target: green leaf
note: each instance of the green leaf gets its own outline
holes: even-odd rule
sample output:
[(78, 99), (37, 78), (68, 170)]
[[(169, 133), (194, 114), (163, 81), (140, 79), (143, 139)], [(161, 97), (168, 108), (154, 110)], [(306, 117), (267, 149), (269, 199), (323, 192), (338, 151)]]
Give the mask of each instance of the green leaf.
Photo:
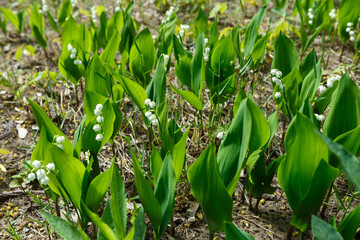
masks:
[(163, 162), (161, 156), (157, 150), (154, 144), (152, 146), (152, 151), (150, 159), (150, 170), (154, 179), (155, 184), (156, 183), (160, 173)]
[[(82, 180), (85, 172), (85, 168), (82, 162), (75, 158), (70, 155), (67, 155), (64, 151), (52, 144), (49, 144), (46, 151), (48, 162), (53, 162), (56, 168), (59, 172), (59, 177), (62, 183), (62, 185), (65, 189), (68, 196), (73, 203), (77, 208), (80, 208), (80, 202), (82, 191)], [(52, 179), (50, 174), (49, 176), (50, 180)]]
[[(328, 152), (327, 147), (320, 136), (314, 131), (315, 126), (312, 123), (306, 116), (299, 112), (293, 119), (290, 124), (287, 131), (285, 141), (286, 159), (281, 162), (278, 171), (278, 179), (281, 187), (282, 186), (286, 193), (290, 207), (295, 210), (301, 201), (305, 197), (309, 190), (315, 172), (321, 160), (321, 159), (328, 160)], [(314, 200), (318, 198), (318, 196), (313, 196)]]
[(247, 107), (247, 102), (250, 99), (245, 99), (247, 100), (242, 101), (234, 119), (233, 120), (219, 148), (217, 157), (217, 161), (219, 168), (221, 178), (229, 194), (233, 195), (232, 194), (237, 184), (238, 180), (240, 176), (240, 171), (243, 166), (248, 148), (250, 140), (250, 136), (252, 125), (251, 114)]
[(144, 88), (149, 84), (150, 80), (150, 74), (155, 65), (156, 57), (156, 49), (153, 40), (152, 36), (148, 28), (143, 29), (136, 37), (131, 48), (130, 53), (130, 65), (129, 65), (131, 73), (135, 76), (136, 81)]
[(112, 171), (112, 175), (110, 188), (111, 194), (111, 207), (112, 217), (115, 229), (116, 234), (118, 239), (121, 239), (125, 237), (126, 233), (127, 214), (126, 199), (125, 187), (117, 166), (113, 162)]
[(184, 134), (177, 144), (176, 143), (172, 152), (173, 160), (173, 164), (176, 178), (176, 182), (178, 182), (180, 178), (182, 171), (183, 170), (186, 158), (186, 149), (187, 137), (189, 132), (189, 128)]
[(159, 106), (164, 100), (165, 102), (166, 90), (166, 74), (164, 62), (164, 58), (162, 55), (158, 60), (155, 73), (152, 80), (146, 90), (147, 95), (149, 99), (156, 102), (156, 106)]
[(314, 215), (312, 215), (311, 220), (311, 225), (313, 234), (315, 238), (315, 240), (343, 240), (343, 238), (333, 227)]
[[(113, 14), (107, 23), (105, 32), (107, 41), (110, 41), (111, 37), (115, 34), (113, 33), (120, 33), (121, 29), (123, 28), (124, 24), (123, 14), (122, 11), (118, 11)], [(117, 48), (119, 47), (118, 45)]]
[(195, 27), (194, 38), (197, 39), (199, 35), (203, 32), (206, 36), (207, 35), (208, 21), (208, 20), (203, 9), (201, 8), (200, 7), (195, 18), (195, 22), (194, 25)]
[(81, 239), (90, 239), (84, 232), (69, 222), (68, 222), (61, 218), (45, 212), (41, 211), (42, 215), (45, 219), (55, 231), (59, 235), (66, 240)]
[(173, 167), (171, 156), (170, 154), (167, 154), (164, 160), (156, 185), (154, 192), (155, 196), (159, 203), (162, 211), (162, 218), (160, 227), (155, 226), (156, 231), (155, 235), (157, 239), (161, 239), (160, 238), (167, 228), (168, 223), (173, 214), (174, 208), (175, 192), (176, 180), (175, 173)]
[[(114, 221), (112, 215), (112, 210), (111, 205), (109, 200), (106, 204), (106, 205), (101, 217), (101, 220), (111, 228), (114, 233), (115, 231)], [(98, 231), (97, 238), (97, 240), (106, 240), (106, 238), (102, 232), (100, 228)]]
[(116, 236), (110, 227), (104, 222), (101, 219), (97, 214), (92, 212), (86, 205), (83, 201), (81, 201), (81, 205), (84, 210), (91, 220), (99, 229), (99, 231), (101, 231), (105, 239), (110, 240), (115, 240), (117, 239)]
[(55, 135), (61, 136), (65, 137), (65, 141), (62, 143), (64, 150), (68, 155), (72, 155), (73, 153), (73, 148), (71, 143), (69, 139), (63, 134), (61, 130), (59, 130), (56, 126), (50, 119), (43, 109), (36, 104), (36, 103), (31, 100), (27, 98), (27, 100), (31, 106), (33, 114), (37, 124), (39, 127), (40, 131), (42, 131), (44, 126), (46, 128), (47, 138), (48, 142), (52, 142)]
[(108, 78), (106, 74), (106, 71), (100, 60), (99, 56), (95, 53), (90, 62), (87, 68), (85, 75), (85, 88), (86, 90), (90, 90), (97, 93), (103, 95), (101, 96), (107, 97), (110, 89), (110, 82), (106, 80), (108, 79)]
[(360, 89), (347, 73), (345, 73), (340, 80), (339, 84), (336, 91), (334, 93), (330, 104), (331, 106), (323, 127), (324, 134), (333, 139), (344, 133), (357, 127), (360, 125)]
[(323, 203), (323, 200), (329, 188), (338, 175), (339, 171), (329, 165), (323, 160), (321, 160), (316, 169), (312, 179), (307, 193), (305, 197), (301, 199), (301, 201), (294, 211), (290, 223), (296, 226), (303, 232), (306, 230), (311, 219), (311, 214), (315, 214), (319, 209)]
[(339, 233), (341, 234), (344, 239), (345, 240), (350, 240), (354, 239), (354, 237), (359, 226), (360, 222), (360, 205), (359, 205), (347, 215), (346, 216), (341, 222), (338, 228)]
[(360, 170), (360, 163), (356, 156), (353, 155), (347, 151), (339, 144), (334, 142), (328, 137), (318, 131), (317, 133), (321, 136), (325, 143), (328, 147), (331, 152), (340, 160), (340, 165), (342, 169), (342, 170), (350, 181), (353, 182), (358, 191), (359, 189), (360, 191), (360, 175), (358, 174)]
[(227, 191), (220, 177), (216, 161), (215, 146), (213, 143), (205, 149), (197, 159), (189, 168), (187, 172), (187, 176), (191, 186), (191, 190), (194, 196), (199, 202), (201, 207), (204, 212), (206, 220), (208, 224), (210, 234), (224, 229), (224, 221), (232, 221), (232, 206), (233, 208), (232, 200)]
[(66, 20), (68, 16), (72, 13), (72, 9), (71, 2), (69, 1), (64, 1), (61, 5), (58, 12), (57, 17), (59, 25), (62, 26), (63, 24)]
[(258, 30), (263, 19), (265, 15), (267, 6), (266, 5), (260, 9), (253, 17), (250, 22), (247, 26), (244, 39), (244, 43), (245, 45), (244, 50), (244, 54), (245, 58), (246, 58), (251, 54), (255, 44), (257, 38), (258, 32)]
[(86, 194), (85, 202), (88, 207), (93, 211), (96, 212), (105, 195), (110, 185), (111, 176), (112, 172), (111, 168), (106, 171), (100, 174), (93, 179), (90, 184)]
[(60, 33), (60, 31), (57, 25), (57, 24), (53, 18), (48, 11), (47, 14), (46, 12), (49, 22), (49, 23), (52, 28), (55, 32)]
[(138, 194), (143, 207), (155, 229), (159, 228), (161, 224), (163, 215), (162, 209), (159, 202), (155, 196), (153, 192), (152, 188), (150, 184), (145, 178), (143, 172), (140, 167), (137, 159), (133, 158), (132, 160), (134, 169), (135, 179), (135, 183)]
[(145, 101), (147, 99), (147, 95), (145, 91), (140, 85), (133, 81), (125, 77), (120, 75), (112, 69), (110, 68), (111, 73), (113, 78), (122, 85), (125, 90), (126, 94), (132, 98), (132, 99), (139, 108), (142, 113), (145, 114), (146, 110)]
[(339, 11), (338, 18), (337, 18), (339, 22), (338, 25), (338, 34), (342, 42), (344, 42), (349, 38), (349, 34), (346, 32), (347, 24), (348, 22), (352, 22), (356, 26), (360, 12), (359, 8), (353, 6), (357, 6), (358, 2), (357, 0), (342, 0), (340, 6)]
[(234, 223), (230, 222), (225, 222), (225, 229), (226, 239), (233, 240), (254, 240), (254, 237), (249, 234), (246, 232), (239, 229)]
[(284, 78), (287, 75), (299, 64), (299, 60), (297, 51), (295, 46), (291, 39), (290, 39), (281, 32), (280, 33), (278, 37), (275, 42), (274, 49), (274, 56), (271, 68), (273, 69), (275, 68), (281, 71)]
[(144, 211), (143, 207), (141, 207), (138, 212), (136, 216), (136, 218), (134, 224), (135, 228), (134, 235), (132, 239), (135, 240), (141, 240), (145, 239), (146, 225), (144, 217)]
[(0, 7), (0, 9), (4, 15), (6, 19), (8, 19), (15, 27), (18, 31), (19, 34), (20, 32), (19, 19), (17, 17), (11, 10), (6, 8)]
[(159, 122), (159, 134), (161, 138), (163, 146), (163, 148), (164, 146), (166, 151), (172, 151), (174, 147), (174, 141), (171, 136), (169, 132), (168, 121), (169, 113), (167, 100), (166, 102), (161, 103), (156, 110), (156, 115), (158, 116)]
[(319, 87), (322, 76), (321, 71), (321, 61), (320, 61), (316, 63), (316, 68), (313, 69), (305, 78), (302, 83), (300, 95), (300, 103), (303, 103), (308, 97), (311, 101), (314, 98), (318, 88)]
[(194, 55), (191, 61), (190, 69), (191, 75), (191, 88), (192, 92), (194, 92), (196, 96), (200, 96), (205, 78), (205, 70), (203, 58), (204, 48), (204, 37), (203, 33), (201, 33), (196, 40), (195, 49)]
[(204, 107), (202, 102), (201, 101), (198, 97), (197, 95), (196, 95), (192, 92), (187, 91), (174, 88), (171, 84), (171, 90), (176, 93), (178, 94), (191, 104), (194, 107), (198, 110), (200, 111), (203, 110)]
[(115, 66), (115, 58), (121, 39), (121, 35), (117, 32), (115, 32), (115, 33), (110, 39), (106, 47), (99, 57), (102, 62), (105, 63), (109, 64), (111, 67)]

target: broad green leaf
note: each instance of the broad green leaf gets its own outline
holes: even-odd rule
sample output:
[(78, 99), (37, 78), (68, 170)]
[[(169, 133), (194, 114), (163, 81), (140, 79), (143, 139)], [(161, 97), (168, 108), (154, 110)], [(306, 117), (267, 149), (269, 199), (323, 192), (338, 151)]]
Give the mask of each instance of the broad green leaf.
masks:
[(274, 49), (274, 56), (271, 68), (273, 69), (275, 68), (281, 71), (284, 78), (287, 75), (299, 64), (299, 60), (297, 51), (295, 46), (291, 39), (290, 39), (281, 32), (280, 33), (278, 37), (275, 42)]
[(334, 93), (330, 104), (331, 106), (323, 127), (324, 134), (333, 139), (344, 133), (357, 127), (360, 125), (360, 89), (347, 73), (345, 73), (340, 80), (338, 87)]
[(204, 35), (202, 32), (197, 38), (195, 46), (195, 50), (194, 55), (191, 61), (190, 69), (191, 75), (191, 88), (192, 92), (194, 92), (196, 96), (200, 96), (205, 78), (205, 70), (203, 58), (204, 50)]
[(46, 41), (43, 36), (41, 32), (37, 26), (33, 26), (32, 31), (32, 33), (35, 38), (43, 49), (45, 49), (47, 44)]
[(143, 29), (136, 37), (131, 48), (130, 53), (130, 65), (129, 65), (131, 72), (135, 77), (137, 82), (144, 88), (149, 84), (150, 80), (150, 74), (155, 65), (156, 57), (156, 49), (153, 40), (152, 36), (148, 28)]
[(62, 26), (63, 24), (66, 20), (68, 16), (72, 13), (72, 9), (71, 2), (69, 1), (64, 1), (61, 5), (58, 12), (57, 17), (59, 25)]
[(198, 96), (193, 93), (193, 92), (177, 89), (171, 85), (171, 90), (174, 92), (178, 94), (191, 104), (194, 107), (198, 110), (200, 111), (203, 110), (204, 107), (202, 102), (201, 101), (198, 97)]
[(57, 25), (57, 24), (49, 12), (46, 13), (46, 14), (48, 18), (49, 22), (50, 25), (55, 32), (60, 33), (60, 31)]
[(317, 132), (323, 139), (326, 144), (331, 152), (340, 160), (340, 165), (342, 170), (350, 181), (353, 182), (357, 190), (360, 190), (360, 175), (358, 174), (360, 170), (360, 163), (357, 157), (353, 155), (349, 152), (344, 149), (340, 144), (333, 142), (330, 138), (319, 132)]
[(50, 119), (43, 109), (33, 101), (27, 98), (27, 100), (31, 106), (33, 114), (37, 124), (39, 127), (40, 131), (42, 131), (44, 126), (46, 128), (47, 138), (48, 142), (53, 142), (54, 136), (56, 135), (65, 137), (65, 141), (62, 143), (64, 150), (68, 155), (72, 155), (73, 153), (73, 149), (72, 145), (70, 141), (62, 132)]
[(138, 212), (136, 216), (135, 220), (133, 224), (135, 227), (134, 235), (132, 239), (135, 240), (141, 240), (145, 239), (146, 225), (144, 217), (144, 211), (143, 207), (141, 207)]
[(19, 20), (15, 14), (9, 9), (1, 7), (0, 8), (0, 9), (5, 17), (7, 19), (13, 24), (18, 31), (19, 33), (20, 31)]
[(216, 17), (212, 25), (210, 31), (210, 33), (209, 46), (211, 50), (215, 45), (218, 40), (218, 18)]
[(175, 193), (176, 179), (174, 170), (172, 162), (171, 155), (167, 154), (165, 157), (155, 188), (154, 192), (156, 199), (157, 199), (162, 211), (162, 218), (160, 227), (155, 226), (156, 231), (155, 236), (158, 238), (160, 238), (167, 228), (169, 221), (173, 214), (174, 208)]
[(191, 88), (191, 59), (192, 61), (191, 57), (187, 56), (188, 55), (183, 55), (179, 61), (175, 64), (175, 72), (176, 76), (181, 83)]
[(120, 75), (112, 69), (110, 67), (110, 69), (112, 76), (116, 81), (120, 83), (125, 90), (126, 94), (131, 97), (131, 98), (139, 108), (142, 113), (145, 114), (146, 110), (145, 101), (147, 99), (147, 95), (144, 89), (140, 85), (133, 81), (125, 77)]
[(140, 167), (138, 160), (135, 158), (132, 159), (135, 177), (135, 183), (138, 194), (143, 207), (155, 229), (157, 229), (161, 224), (163, 216), (162, 208), (159, 202), (155, 196), (153, 192), (152, 188), (150, 184), (145, 178), (143, 172)]
[(263, 36), (259, 39), (256, 42), (253, 50), (251, 54), (252, 61), (257, 65), (261, 60), (262, 63), (265, 54), (266, 46), (267, 44), (269, 39), (269, 35), (267, 34), (268, 35)]
[(334, 141), (340, 144), (344, 147), (344, 149), (350, 152), (354, 155), (359, 157), (360, 153), (360, 141), (358, 140), (360, 135), (360, 124), (358, 127), (343, 134), (337, 137)]
[(325, 222), (319, 218), (312, 214), (311, 221), (312, 232), (315, 238), (315, 240), (343, 240), (343, 238), (340, 233), (335, 230), (331, 225)]
[(91, 182), (88, 188), (86, 195), (85, 202), (88, 207), (93, 211), (96, 212), (105, 195), (110, 185), (111, 176), (112, 172), (111, 168), (106, 171), (96, 176)]
[(319, 87), (322, 76), (321, 71), (321, 61), (320, 61), (316, 63), (316, 68), (313, 69), (305, 78), (302, 83), (300, 95), (300, 103), (303, 103), (308, 97), (311, 101), (314, 98), (318, 88)]
[(41, 214), (50, 225), (56, 232), (58, 234), (63, 238), (66, 240), (70, 240), (77, 239), (81, 240), (84, 239), (90, 239), (84, 232), (69, 222), (61, 218), (51, 214), (41, 211)]
[(255, 238), (246, 232), (239, 229), (234, 223), (230, 222), (225, 222), (225, 229), (226, 239), (231, 240), (255, 240), (253, 239)]
[[(106, 30), (105, 32), (107, 41), (111, 41), (110, 40), (114, 34), (115, 33), (120, 33), (121, 29), (122, 30), (124, 23), (123, 15), (122, 11), (118, 11), (113, 14), (107, 23)], [(116, 49), (119, 47), (118, 45)]]
[(164, 62), (164, 58), (162, 55), (158, 60), (155, 73), (152, 80), (148, 86), (146, 90), (147, 95), (149, 99), (156, 102), (156, 106), (159, 106), (164, 100), (165, 102), (166, 90), (166, 74)]
[(112, 170), (112, 174), (110, 188), (111, 196), (111, 212), (116, 234), (118, 239), (123, 239), (126, 235), (127, 212), (125, 186), (122, 179), (121, 175), (119, 172), (118, 168), (115, 163), (113, 163)]
[(247, 100), (242, 101), (237, 112), (235, 117), (232, 122), (218, 150), (217, 159), (217, 163), (219, 167), (220, 176), (229, 194), (233, 195), (232, 194), (237, 184), (238, 180), (240, 176), (240, 171), (243, 166), (248, 148), (250, 140), (250, 135), (252, 126), (251, 115), (250, 111), (247, 107), (247, 102), (250, 99), (245, 99)]
[(59, 177), (66, 192), (70, 198), (70, 200), (74, 203), (77, 208), (80, 208), (80, 201), (82, 192), (81, 188), (83, 176), (85, 172), (85, 168), (82, 162), (72, 156), (67, 154), (62, 150), (54, 145), (49, 144), (47, 148), (47, 156), (48, 162), (53, 162), (56, 168), (59, 172)]
[(105, 97), (108, 97), (109, 88), (110, 86), (110, 82), (106, 79), (108, 79), (105, 68), (104, 68), (98, 55), (95, 53), (90, 62), (87, 68), (85, 75), (85, 88), (86, 90), (90, 90), (99, 94), (100, 94)]
[(113, 36), (110, 39), (106, 47), (99, 57), (102, 62), (105, 63), (109, 64), (111, 67), (115, 66), (115, 58), (119, 44), (121, 40), (121, 35), (117, 32), (115, 32)]
[(84, 99), (84, 111), (87, 116), (86, 121), (86, 125), (90, 123), (91, 119), (95, 116), (94, 111), (97, 105), (100, 104), (104, 105), (107, 99), (107, 98), (102, 95), (98, 94), (98, 93), (91, 90), (85, 90)]
[(156, 110), (156, 115), (158, 116), (159, 122), (159, 135), (160, 135), (162, 142), (164, 148), (165, 146), (166, 151), (172, 151), (174, 147), (174, 142), (169, 132), (168, 123), (169, 113), (167, 100), (166, 102), (161, 103)]
[(150, 159), (150, 170), (154, 179), (154, 183), (156, 183), (160, 173), (163, 162), (161, 156), (157, 150), (154, 144), (152, 146), (152, 151)]
[(244, 47), (244, 55), (246, 59), (250, 54), (251, 54), (255, 44), (257, 38), (258, 32), (259, 27), (265, 15), (267, 6), (266, 5), (260, 9), (253, 17), (250, 22), (247, 26), (245, 34), (244, 41), (245, 46)]
[(321, 160), (316, 169), (312, 179), (308, 187), (308, 191), (305, 197), (301, 199), (301, 200), (294, 210), (293, 215), (291, 219), (291, 224), (296, 226), (303, 232), (306, 230), (311, 219), (311, 215), (317, 213), (317, 212), (323, 203), (323, 200), (329, 188), (338, 175), (339, 171), (328, 164), (323, 160)]
[(195, 26), (194, 38), (197, 39), (198, 37), (202, 32), (206, 35), (207, 35), (208, 21), (208, 20), (203, 9), (201, 8), (200, 7), (195, 18), (194, 28)]
[(216, 161), (215, 146), (213, 143), (205, 149), (197, 159), (189, 168), (187, 172), (187, 176), (191, 186), (191, 190), (196, 199), (198, 200), (203, 211), (208, 224), (210, 235), (217, 231), (224, 230), (224, 221), (232, 222), (232, 206), (233, 208), (232, 200), (227, 191), (220, 177)]
[(105, 239), (110, 240), (115, 240), (117, 239), (115, 234), (109, 226), (104, 222), (102, 220), (98, 215), (90, 210), (83, 201), (81, 201), (81, 205), (84, 210), (91, 220), (99, 229), (102, 233)]
[[(111, 228), (114, 233), (115, 231), (114, 221), (112, 215), (112, 210), (111, 205), (109, 200), (106, 204), (106, 205), (101, 217), (101, 220)], [(99, 229), (97, 235), (97, 240), (106, 240), (106, 238), (102, 232), (101, 229)], [(115, 211), (117, 212), (116, 209)]]
[(358, 228), (360, 224), (360, 205), (359, 205), (347, 215), (346, 216), (341, 222), (338, 228), (339, 233), (341, 234), (344, 239), (345, 240), (350, 240), (354, 239), (354, 237)]
[[(278, 171), (278, 178), (280, 185), (285, 191), (290, 207), (295, 211), (300, 203), (306, 196), (312, 183), (316, 169), (317, 169), (321, 159), (328, 160), (328, 152), (327, 147), (320, 136), (314, 131), (315, 126), (312, 123), (306, 116), (299, 112), (293, 119), (290, 124), (287, 131), (285, 141), (286, 159), (281, 162)], [(314, 201), (322, 196), (313, 195), (313, 199)]]
[(186, 158), (186, 149), (187, 137), (189, 132), (189, 128), (184, 134), (177, 144), (176, 143), (172, 152), (173, 160), (173, 164), (176, 178), (176, 182), (178, 182), (180, 178), (182, 171), (183, 170)]

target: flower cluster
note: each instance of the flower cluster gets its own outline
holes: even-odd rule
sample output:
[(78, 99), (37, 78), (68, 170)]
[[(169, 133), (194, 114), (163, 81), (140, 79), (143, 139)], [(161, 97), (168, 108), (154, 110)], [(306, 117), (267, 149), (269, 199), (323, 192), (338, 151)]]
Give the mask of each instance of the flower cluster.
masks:
[[(270, 73), (271, 75), (271, 81), (275, 83), (278, 87), (279, 86), (280, 91), (281, 90), (283, 90), (285, 86), (283, 84), (281, 80), (282, 74), (282, 72), (277, 69), (272, 69)], [(276, 92), (274, 95), (275, 98), (280, 98), (281, 96), (281, 92)]]
[(104, 116), (103, 118), (102, 113), (103, 105), (101, 104), (97, 104), (95, 108), (94, 113), (97, 116), (96, 120), (97, 122), (98, 123), (93, 126), (93, 130), (98, 133), (95, 138), (97, 142), (98, 141), (102, 141), (103, 139), (103, 134), (101, 132), (102, 129), (100, 123), (104, 122)]
[(55, 135), (53, 139), (53, 144), (62, 149), (63, 149), (63, 145), (61, 144), (65, 141), (65, 137), (63, 136)]
[(48, 11), (48, 7), (46, 3), (46, 0), (42, 0), (42, 9), (39, 10), (39, 13), (42, 14), (47, 12)]
[(71, 4), (73, 8), (74, 7), (77, 5), (78, 1), (79, 0), (71, 0)]
[(353, 24), (352, 22), (348, 22), (347, 25), (346, 32), (349, 33), (350, 39), (350, 41), (355, 42), (356, 38), (355, 37), (355, 33), (353, 29)]
[(161, 23), (164, 24), (169, 21), (170, 21), (172, 15), (174, 14), (175, 10), (174, 6), (171, 6), (169, 10), (167, 12), (166, 10), (165, 16), (166, 14), (166, 18), (162, 19)]
[(190, 26), (188, 25), (180, 24), (179, 36), (182, 37), (186, 34), (185, 33), (186, 30), (190, 30)]
[(95, 5), (91, 7), (91, 16), (93, 23), (96, 23), (97, 21), (97, 16), (96, 5)]
[(336, 10), (334, 9), (333, 8), (329, 14), (331, 20), (335, 19), (336, 17)]
[(38, 160), (34, 160), (32, 163), (32, 164), (34, 168), (28, 175), (28, 177), (27, 177), (29, 181), (34, 181), (32, 180), (38, 179), (39, 181), (42, 185), (46, 185), (49, 183), (49, 179), (47, 176), (50, 172), (55, 170), (55, 166), (54, 163), (48, 163), (45, 168), (43, 166), (42, 168), (42, 163)]
[(210, 49), (207, 45), (208, 43), (208, 39), (206, 38), (204, 38), (204, 48), (205, 46), (204, 51), (204, 55), (203, 53), (204, 61), (207, 62), (209, 58), (209, 56)]
[(151, 109), (149, 110), (145, 113), (145, 115), (151, 123), (153, 126), (157, 126), (158, 124), (158, 120), (156, 116), (153, 112), (156, 104), (155, 102), (150, 100), (151, 99), (146, 99), (144, 102), (147, 107)]
[(316, 114), (314, 114), (318, 121), (324, 121), (325, 120), (325, 116), (324, 115), (320, 115), (315, 113)]
[(70, 59), (75, 59), (74, 62), (75, 66), (76, 65), (82, 64), (82, 61), (78, 59), (76, 59), (77, 51), (71, 44), (70, 42), (67, 47), (69, 52), (71, 52), (70, 57)]
[(327, 87), (332, 87), (335, 81), (338, 81), (342, 78), (341, 77), (340, 75), (334, 75), (336, 76), (331, 76), (327, 79), (326, 84)]
[(313, 24), (313, 20), (315, 16), (314, 17), (313, 10), (314, 9), (310, 8), (309, 7), (308, 14), (309, 19), (308, 24), (311, 25)]

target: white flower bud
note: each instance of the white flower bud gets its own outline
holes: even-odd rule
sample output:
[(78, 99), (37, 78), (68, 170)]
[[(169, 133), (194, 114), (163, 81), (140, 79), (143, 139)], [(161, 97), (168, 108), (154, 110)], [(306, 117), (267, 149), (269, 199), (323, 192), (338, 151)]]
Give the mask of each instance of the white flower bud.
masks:
[(354, 36), (355, 34), (355, 32), (354, 31), (350, 31), (349, 34), (350, 36)]
[(119, 7), (115, 7), (115, 12), (120, 12), (121, 10), (122, 9), (118, 6)]
[(76, 55), (72, 53), (70, 55), (70, 59), (75, 59), (76, 57)]
[(356, 38), (353, 36), (351, 36), (350, 39), (350, 41), (355, 42)]
[(65, 141), (65, 137), (63, 136), (56, 136), (56, 140), (55, 138), (56, 143), (60, 144), (61, 143)]
[(97, 134), (96, 137), (96, 141), (102, 141), (103, 139), (103, 135), (101, 134)]
[(348, 26), (346, 29), (346, 33), (347, 31), (349, 33), (351, 30), (350, 26), (349, 28)]
[(35, 169), (37, 169), (41, 168), (41, 164), (42, 165), (40, 161), (36, 160), (35, 159), (32, 163), (32, 165), (33, 165)]
[(96, 133), (97, 132), (101, 131), (101, 126), (99, 124), (95, 124), (93, 127), (93, 129)]
[(45, 176), (46, 178), (46, 174), (44, 169), (39, 169), (36, 171), (37, 179), (41, 181)]
[(151, 101), (148, 105), (149, 107), (153, 109), (154, 108), (155, 108), (156, 103), (153, 101)]
[(165, 54), (163, 54), (164, 60), (164, 64), (167, 65), (169, 60), (169, 55)]
[(54, 145), (55, 145), (59, 148), (64, 149), (62, 144), (58, 143), (54, 143)]
[(27, 178), (28, 178), (29, 181), (32, 181), (36, 179), (36, 175), (33, 173), (29, 173)]
[(221, 131), (223, 132), (218, 132), (217, 135), (218, 140), (219, 139), (223, 139), (225, 134), (225, 132)]
[(153, 119), (151, 122), (151, 123), (153, 126), (157, 126), (158, 124), (158, 120), (157, 119)]
[(179, 34), (182, 38), (184, 35), (185, 31), (181, 29), (179, 32)]
[(274, 95), (275, 99), (276, 97), (277, 99), (281, 97), (281, 93), (280, 92), (276, 92)]
[(49, 181), (49, 178), (45, 176), (45, 177), (40, 180), (40, 183), (43, 185), (48, 185)]
[(205, 48), (205, 53), (208, 54), (210, 52), (210, 48), (208, 47)]
[(46, 165), (46, 167), (49, 171), (54, 170), (55, 170), (55, 166), (54, 163), (50, 163)]
[(104, 121), (104, 117), (102, 116), (98, 116), (96, 119), (98, 123), (100, 123)]
[(204, 38), (204, 44), (207, 45), (209, 40), (207, 39), (209, 38)]
[(321, 94), (326, 91), (326, 87), (322, 85), (320, 85), (318, 89), (320, 94)]
[(151, 99), (145, 99), (144, 103), (145, 103), (146, 106), (149, 106), (151, 103)]
[(314, 24), (313, 23), (313, 20), (309, 20), (308, 23), (310, 25)]
[(152, 113), (151, 111), (147, 111), (145, 114), (146, 117), (149, 118), (151, 118), (149, 117), (153, 114)]
[(347, 25), (347, 27), (352, 27), (353, 25), (353, 23), (352, 22), (348, 22)]

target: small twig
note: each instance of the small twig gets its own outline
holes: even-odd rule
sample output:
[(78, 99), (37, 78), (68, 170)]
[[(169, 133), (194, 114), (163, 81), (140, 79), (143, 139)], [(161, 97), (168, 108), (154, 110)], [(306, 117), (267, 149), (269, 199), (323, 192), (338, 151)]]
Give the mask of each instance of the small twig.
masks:
[[(260, 225), (254, 221), (247, 218), (241, 215), (240, 216), (240, 217), (249, 222), (255, 225), (265, 231), (270, 238), (270, 239), (274, 239), (274, 234), (270, 234), (268, 229), (265, 228)], [(280, 239), (279, 235), (278, 237), (277, 235), (276, 237)]]

